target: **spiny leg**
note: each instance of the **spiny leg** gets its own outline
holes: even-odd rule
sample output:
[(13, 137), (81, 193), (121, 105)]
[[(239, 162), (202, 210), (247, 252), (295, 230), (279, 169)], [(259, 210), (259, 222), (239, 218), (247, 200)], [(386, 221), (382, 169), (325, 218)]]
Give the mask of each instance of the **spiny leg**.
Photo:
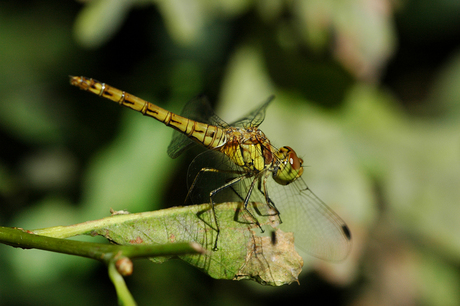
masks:
[(217, 244), (220, 232), (220, 228), (218, 224), (217, 217), (215, 211), (213, 197), (220, 191), (236, 183), (245, 178), (244, 174), (244, 172), (233, 170), (222, 170), (211, 168), (202, 168), (195, 177), (193, 182), (188, 191), (185, 201), (189, 198), (192, 191), (195, 187), (197, 183), (198, 179), (201, 174), (205, 172), (224, 173), (229, 173), (240, 174), (240, 176), (231, 180), (224, 185), (210, 192), (210, 201), (214, 222), (216, 226), (216, 231), (217, 233), (215, 243), (213, 249), (215, 251), (218, 249)]
[(275, 210), (275, 214), (273, 215), (277, 215), (279, 218), (280, 223), (282, 223), (279, 210), (277, 208), (275, 204), (271, 199), (268, 194), (267, 186), (267, 182), (268, 176), (266, 175), (264, 175), (263, 180), (260, 180), (258, 185), (258, 189), (260, 193), (264, 196), (266, 203), (269, 207), (269, 208), (273, 208)]
[[(229, 187), (232, 188), (232, 184), (233, 185), (248, 177), (247, 174), (246, 174), (235, 178), (228, 182), (222, 186), (210, 192), (210, 196), (213, 213), (216, 225), (217, 225), (217, 234), (214, 247), (213, 250), (218, 250), (217, 246), (218, 238), (220, 233), (220, 229), (217, 222), (217, 219), (214, 208), (214, 204), (213, 197), (219, 192)], [(247, 200), (249, 197), (245, 200), (244, 208), (255, 221), (263, 233), (263, 231), (258, 221), (247, 209)], [(220, 170), (212, 169), (218, 171)]]
[(263, 234), (264, 231), (257, 219), (247, 208), (246, 206), (248, 205), (250, 196), (247, 201), (245, 197), (244, 199), (243, 197), (238, 191), (233, 188), (233, 186), (230, 186), (230, 187), (232, 190), (238, 197), (243, 203), (248, 203), (245, 205), (243, 205), (243, 208), (250, 216), (260, 229)]
[(256, 182), (260, 180), (260, 179), (259, 175), (256, 175), (251, 184), (246, 195), (243, 206), (246, 211), (251, 217), (255, 222), (256, 224), (260, 229), (263, 234), (264, 232), (264, 231), (259, 222), (254, 216), (247, 208), (247, 206)]
[(188, 200), (191, 195), (192, 192), (196, 185), (201, 174), (205, 172), (224, 173), (231, 173), (240, 175), (244, 175), (246, 173), (242, 171), (232, 170), (223, 170), (212, 168), (203, 168), (199, 170), (199, 171), (196, 175), (189, 189), (186, 197), (184, 201), (184, 203)]

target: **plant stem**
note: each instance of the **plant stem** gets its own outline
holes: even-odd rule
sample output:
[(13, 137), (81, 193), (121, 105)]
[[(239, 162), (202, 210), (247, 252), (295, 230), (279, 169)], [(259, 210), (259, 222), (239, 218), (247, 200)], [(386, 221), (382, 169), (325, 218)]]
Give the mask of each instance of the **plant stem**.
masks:
[(90, 258), (106, 262), (110, 261), (115, 255), (120, 256), (122, 255), (130, 258), (164, 256), (179, 255), (193, 253), (198, 253), (203, 251), (200, 246), (195, 243), (176, 243), (156, 245), (151, 244), (135, 245), (116, 245), (76, 241), (49, 237), (28, 233), (21, 229), (17, 229), (4, 227), (0, 227), (0, 243), (8, 244), (14, 247), (18, 247), (26, 249), (33, 248)]
[(119, 301), (120, 306), (121, 305), (128, 306), (133, 306), (137, 305), (135, 301), (127, 287), (123, 277), (120, 274), (115, 266), (115, 261), (111, 260), (108, 266), (108, 273), (111, 280), (115, 287)]

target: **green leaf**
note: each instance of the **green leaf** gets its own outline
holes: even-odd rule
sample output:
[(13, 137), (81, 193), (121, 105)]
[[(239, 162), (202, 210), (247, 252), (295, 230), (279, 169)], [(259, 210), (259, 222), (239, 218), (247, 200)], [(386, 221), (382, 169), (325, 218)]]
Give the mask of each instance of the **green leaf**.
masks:
[[(214, 278), (239, 280), (244, 279), (251, 279), (266, 285), (278, 286), (296, 281), (303, 265), (302, 258), (295, 252), (293, 234), (274, 229), (277, 220), (277, 216), (268, 216), (264, 213), (255, 214), (262, 210), (263, 206), (251, 207), (251, 212), (265, 229), (266, 234), (272, 232), (272, 236), (260, 236), (261, 231), (251, 218), (248, 213), (241, 209), (241, 203), (224, 203), (215, 205), (215, 210), (220, 229), (220, 233), (217, 243), (218, 249), (213, 251), (217, 233), (212, 216), (212, 211), (208, 204), (169, 208), (164, 210), (134, 214), (115, 215), (101, 220), (87, 222), (81, 225), (76, 225), (66, 233), (72, 235), (85, 232), (92, 235), (96, 234), (101, 235), (118, 244), (163, 244), (181, 242), (196, 242), (208, 250), (205, 254), (182, 255), (178, 257)], [(66, 228), (60, 228), (61, 236), (65, 236)], [(155, 262), (162, 262), (167, 258), (156, 258)]]
[(135, 1), (115, 0), (97, 0), (95, 1), (90, 1), (81, 11), (75, 23), (75, 27), (74, 31), (76, 40), (83, 46), (89, 48), (96, 48), (103, 44), (116, 34), (134, 2)]

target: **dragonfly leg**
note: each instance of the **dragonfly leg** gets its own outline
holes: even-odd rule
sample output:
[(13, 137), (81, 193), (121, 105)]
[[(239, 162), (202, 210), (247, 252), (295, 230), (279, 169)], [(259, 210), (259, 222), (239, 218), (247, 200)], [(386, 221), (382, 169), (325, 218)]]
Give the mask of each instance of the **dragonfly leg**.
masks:
[[(253, 184), (252, 182), (252, 187), (250, 187), (250, 192), (248, 192), (246, 197), (243, 197), (236, 189), (231, 186), (230, 187), (232, 190), (238, 197), (244, 204), (245, 202), (244, 208), (248, 214), (250, 214), (251, 217), (257, 225), (258, 225), (262, 232), (264, 232), (264, 231), (261, 227), (258, 221), (254, 216), (247, 208), (249, 201), (253, 188), (254, 183)], [(270, 198), (266, 197), (264, 192), (262, 190), (261, 184), (259, 179), (258, 189), (265, 199), (266, 203), (269, 207), (269, 208), (273, 208), (276, 211), (274, 215), (278, 215), (279, 217), (279, 212), (277, 208), (275, 207), (274, 203)], [(261, 215), (265, 216), (267, 215), (265, 215), (261, 213)], [(255, 182), (257, 179), (257, 177), (254, 181)]]
[[(210, 198), (213, 215), (216, 226), (217, 235), (216, 236), (215, 244), (213, 248), (214, 251), (218, 249), (217, 245), (218, 239), (220, 233), (220, 229), (218, 225), (217, 219), (214, 207), (214, 202), (213, 197), (219, 192), (237, 183), (243, 179), (247, 177), (244, 175), (235, 178), (228, 182), (222, 186), (210, 192)], [(207, 170), (212, 170), (215, 172), (222, 172), (222, 171), (215, 169), (209, 169)], [(227, 171), (229, 172), (235, 172), (237, 171)], [(247, 211), (246, 207), (245, 208)], [(253, 218), (252, 214), (251, 215)]]
[(247, 206), (256, 182), (260, 180), (259, 176), (256, 176), (253, 180), (246, 195), (244, 202), (244, 206), (243, 206), (246, 211), (252, 218), (260, 229), (263, 234), (264, 232), (264, 231), (259, 222), (254, 216), (247, 208)]
[(230, 187), (237, 195), (243, 202), (243, 207), (244, 209), (250, 216), (256, 224), (261, 230), (263, 233), (264, 231), (259, 222), (255, 217), (247, 208), (248, 203), (252, 193), (255, 183), (256, 182), (258, 178), (255, 178), (251, 184), (251, 185), (244, 199), (242, 197), (233, 187), (233, 185), (239, 182), (244, 179), (248, 178), (248, 174), (246, 172), (245, 175), (242, 175), (231, 180), (222, 186), (214, 190), (210, 193), (211, 198), (224, 189)]
[[(267, 176), (264, 176), (263, 182), (262, 185), (264, 186), (259, 185), (258, 187), (260, 192), (262, 193), (265, 198), (267, 205), (268, 205), (276, 211), (276, 215), (280, 215), (280, 213), (275, 204), (269, 196), (267, 185)], [(263, 191), (262, 189), (263, 186)]]
[[(247, 203), (243, 205), (244, 210), (248, 213), (261, 230), (262, 234), (264, 231), (261, 226), (257, 219), (254, 216), (247, 208), (248, 202), (249, 204), (250, 194), (246, 198), (242, 198), (244, 197), (232, 186), (229, 187), (232, 189), (232, 190), (238, 197), (243, 203)], [(262, 191), (261, 193), (263, 194)]]
[(279, 222), (281, 225), (282, 221), (280, 215), (280, 213), (275, 204), (271, 199), (268, 194), (267, 186), (266, 185), (268, 176), (264, 176), (262, 185), (263, 185), (263, 190), (262, 192), (262, 187), (259, 183), (258, 190), (264, 195), (267, 205), (275, 210), (275, 214), (273, 215), (277, 215), (279, 219)]
[(199, 180), (198, 180), (202, 173), (207, 172), (213, 172), (218, 173), (216, 172), (232, 173), (240, 175), (246, 174), (245, 173), (241, 171), (223, 170), (212, 168), (203, 168), (199, 170), (199, 171), (196, 175), (189, 189), (185, 199), (184, 202), (185, 203), (190, 197), (192, 192), (196, 185)]
[[(217, 245), (218, 240), (220, 232), (220, 228), (218, 224), (217, 217), (215, 211), (214, 205), (215, 205), (213, 198), (218, 192), (242, 180), (246, 176), (241, 176), (234, 179), (222, 186), (210, 192), (210, 201), (214, 222), (216, 226), (215, 231), (216, 229), (217, 235), (216, 233), (216, 238), (213, 249), (214, 251), (218, 250)], [(196, 185), (199, 177), (202, 173), (207, 172), (223, 172), (239, 174), (244, 174), (240, 171), (222, 170), (211, 168), (202, 168), (195, 177), (193, 182), (188, 191), (185, 201), (190, 197), (192, 191)]]
[[(276, 213), (272, 215), (280, 215), (280, 213), (275, 204), (268, 195), (266, 184), (267, 177), (263, 177), (265, 178), (263, 180), (259, 180), (258, 186), (257, 188), (258, 190), (265, 200), (265, 202), (269, 208), (271, 208), (276, 211), (274, 212)], [(271, 215), (273, 214), (268, 214)]]

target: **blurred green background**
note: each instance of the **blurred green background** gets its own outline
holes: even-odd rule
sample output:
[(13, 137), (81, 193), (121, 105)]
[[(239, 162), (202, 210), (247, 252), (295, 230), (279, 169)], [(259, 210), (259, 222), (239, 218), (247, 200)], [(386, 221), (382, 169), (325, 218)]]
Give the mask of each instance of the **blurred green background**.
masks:
[[(303, 0), (185, 0), (163, 1), (94, 0), (90, 1), (0, 1), (0, 225), (30, 229), (77, 223), (109, 216), (109, 208), (139, 212), (181, 205), (186, 193), (186, 171), (190, 155), (172, 161), (165, 152), (173, 132), (158, 122), (68, 85), (68, 75), (83, 75), (97, 79), (176, 112), (195, 95), (206, 94), (214, 104), (218, 114), (228, 123), (246, 114), (271, 94), (277, 94), (261, 127), (276, 146), (290, 145), (305, 160), (305, 180), (311, 189), (348, 223), (354, 238), (352, 255), (341, 264), (330, 264), (304, 255), (305, 265), (299, 284), (270, 289), (251, 282), (216, 281), (182, 262), (173, 260), (158, 266), (146, 260), (135, 260), (134, 273), (126, 282), (140, 305), (274, 305), (296, 303), (346, 305), (458, 305), (460, 301), (460, 18), (460, 2), (449, 0)], [(116, 296), (105, 267), (91, 260), (34, 250), (22, 250), (0, 245), (0, 305), (88, 305), (117, 304)]]

